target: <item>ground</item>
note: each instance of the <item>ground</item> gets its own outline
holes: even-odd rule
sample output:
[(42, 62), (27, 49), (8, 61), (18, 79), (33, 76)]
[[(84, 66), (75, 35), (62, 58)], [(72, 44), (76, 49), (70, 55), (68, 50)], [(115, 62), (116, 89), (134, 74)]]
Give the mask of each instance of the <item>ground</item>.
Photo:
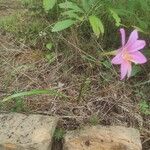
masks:
[[(147, 150), (150, 146), (149, 144), (150, 130), (150, 119), (149, 114), (145, 114), (142, 109), (145, 101), (148, 102), (150, 98), (149, 89), (149, 79), (150, 77), (148, 71), (144, 68), (146, 76), (146, 80), (142, 74), (137, 77), (124, 82), (120, 81), (118, 74), (116, 69), (109, 69), (105, 71), (107, 67), (93, 67), (93, 64), (79, 60), (79, 56), (82, 51), (78, 46), (78, 41), (73, 30), (72, 34), (59, 41), (60, 46), (65, 44), (68, 46), (61, 46), (67, 48), (71, 54), (69, 56), (55, 50), (55, 53), (48, 54), (47, 51), (43, 50), (43, 44), (41, 47), (41, 40), (37, 40), (34, 46), (33, 41), (29, 44), (24, 41), (23, 36), (18, 40), (18, 37), (7, 30), (8, 29), (18, 32), (17, 27), (18, 22), (14, 21), (15, 27), (11, 25), (7, 27), (2, 25), (0, 27), (0, 95), (1, 99), (11, 94), (17, 93), (21, 91), (28, 91), (34, 89), (48, 89), (52, 88), (67, 95), (67, 98), (60, 97), (56, 95), (55, 96), (43, 95), (37, 95), (26, 97), (16, 98), (10, 101), (1, 104), (0, 112), (9, 112), (16, 111), (14, 112), (33, 113), (42, 114), (55, 116), (59, 116), (60, 120), (58, 128), (62, 128), (64, 130), (72, 130), (78, 128), (80, 128), (86, 124), (96, 125), (94, 124), (109, 125), (120, 125), (133, 127), (139, 129), (141, 133), (141, 139), (143, 143), (143, 147)], [(4, 0), (0, 0), (0, 19), (3, 19), (13, 15), (18, 16), (18, 12), (25, 13), (28, 11), (19, 4), (16, 0), (12, 0), (8, 2)], [(53, 58), (53, 61), (49, 60), (49, 56)], [(39, 39), (40, 34), (36, 37)], [(137, 82), (137, 80), (141, 80), (141, 82)], [(23, 33), (19, 33), (18, 34), (23, 35)]]

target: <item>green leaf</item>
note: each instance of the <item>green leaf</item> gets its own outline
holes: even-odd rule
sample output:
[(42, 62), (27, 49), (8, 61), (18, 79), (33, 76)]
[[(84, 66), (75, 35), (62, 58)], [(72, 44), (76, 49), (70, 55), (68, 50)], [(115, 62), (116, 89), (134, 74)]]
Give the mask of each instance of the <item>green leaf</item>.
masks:
[(110, 69), (112, 66), (111, 62), (107, 60), (100, 62), (104, 65), (102, 66), (106, 66), (105, 67)]
[(89, 15), (89, 20), (92, 28), (93, 30), (93, 31), (97, 37), (98, 39), (101, 33), (103, 36), (104, 32), (104, 27), (101, 21), (97, 16), (93, 15), (91, 15), (90, 17)]
[(140, 106), (141, 112), (145, 114), (146, 115), (150, 115), (150, 106), (148, 102), (144, 100), (143, 99), (140, 103)]
[(146, 32), (144, 30), (137, 26), (131, 26), (133, 27), (138, 31), (146, 34)]
[(91, 8), (96, 4), (97, 0), (81, 0), (82, 6), (85, 11), (88, 12), (90, 9)]
[(89, 4), (89, 0), (81, 0), (82, 2), (82, 6), (85, 11), (88, 11), (90, 8)]
[(60, 2), (59, 7), (65, 9), (72, 9), (76, 11), (77, 12), (82, 12), (83, 14), (83, 10), (79, 7), (77, 7), (79, 6), (74, 3), (66, 1), (67, 2), (61, 3)]
[(43, 0), (43, 7), (46, 13), (51, 9), (53, 8), (57, 1), (58, 0)]
[(93, 5), (96, 4), (97, 0), (87, 0), (90, 2), (88, 2), (91, 7)]
[(68, 28), (73, 25), (76, 21), (69, 19), (61, 21), (60, 21), (56, 23), (52, 29), (52, 32), (56, 32), (61, 31), (67, 28)]
[(74, 18), (75, 19), (80, 20), (80, 17), (74, 12), (72, 11), (74, 10), (69, 10), (71, 11), (66, 11), (62, 13), (61, 14), (61, 15), (66, 16), (70, 18)]
[(85, 60), (87, 60), (91, 62), (95, 62), (93, 63), (97, 62), (95, 58), (89, 55), (87, 55), (89, 56), (85, 55), (80, 56)]
[(51, 52), (53, 53), (50, 53), (46, 55), (46, 59), (47, 59), (49, 64), (53, 63), (55, 61), (56, 57), (55, 53)]
[(142, 20), (138, 17), (136, 17), (140, 27), (141, 28), (145, 30), (149, 29), (148, 28), (148, 23)]
[(142, 71), (141, 67), (137, 65), (134, 65), (132, 69), (131, 76), (135, 76)]
[(52, 49), (53, 44), (52, 43), (48, 43), (47, 45), (46, 43), (46, 48), (50, 50)]
[(145, 56), (150, 57), (150, 52), (149, 54), (150, 49), (145, 49), (143, 52), (143, 53)]
[(66, 97), (67, 97), (67, 96), (61, 93), (54, 89), (50, 89), (48, 90), (34, 90), (23, 92), (17, 93), (7, 97), (2, 100), (2, 102), (5, 102), (12, 99), (25, 96), (37, 95), (42, 94), (48, 94), (53, 96)]
[(114, 18), (114, 19), (116, 23), (115, 24), (118, 28), (121, 24), (121, 19), (117, 13), (112, 9), (109, 9), (113, 18)]

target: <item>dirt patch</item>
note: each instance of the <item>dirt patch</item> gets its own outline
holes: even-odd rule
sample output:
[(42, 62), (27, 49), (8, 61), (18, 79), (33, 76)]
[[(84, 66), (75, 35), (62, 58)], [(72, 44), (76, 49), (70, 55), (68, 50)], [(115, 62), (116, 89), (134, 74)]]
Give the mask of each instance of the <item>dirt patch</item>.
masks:
[(8, 16), (16, 12), (17, 12), (17, 11), (22, 9), (20, 2), (16, 0), (11, 0), (7, 1), (3, 0), (0, 0), (0, 17), (3, 17)]

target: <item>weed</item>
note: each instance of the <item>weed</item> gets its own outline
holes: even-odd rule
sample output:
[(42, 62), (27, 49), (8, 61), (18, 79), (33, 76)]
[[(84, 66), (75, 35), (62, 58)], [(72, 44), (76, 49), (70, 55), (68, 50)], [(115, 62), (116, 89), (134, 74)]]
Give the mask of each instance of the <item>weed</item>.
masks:
[(26, 96), (36, 95), (43, 94), (47, 94), (55, 96), (66, 97), (64, 94), (62, 94), (58, 91), (54, 89), (50, 89), (46, 90), (47, 89), (41, 90), (36, 89), (38, 90), (34, 90), (23, 92), (18, 92), (7, 97), (2, 100), (4, 102), (9, 101), (9, 100), (18, 98)]
[[(75, 128), (89, 119), (90, 124), (95, 125), (100, 123), (109, 125), (122, 124), (132, 125), (137, 127), (137, 120), (130, 115), (137, 114), (137, 108), (140, 104), (141, 113), (138, 114), (142, 117), (149, 114), (149, 105), (147, 101), (149, 95), (148, 91), (144, 93), (145, 89), (149, 90), (148, 86), (138, 87), (136, 92), (134, 85), (147, 79), (146, 86), (149, 82), (149, 65), (139, 68), (136, 65), (133, 69), (132, 76), (139, 75), (124, 82), (116, 80), (117, 74), (110, 61), (110, 58), (102, 54), (107, 54), (119, 47), (120, 43), (119, 36), (117, 32), (120, 27), (128, 28), (127, 35), (132, 28), (138, 29), (143, 37), (149, 38), (149, 34), (150, 20), (149, 16), (150, 10), (150, 2), (147, 0), (116, 0), (112, 1), (108, 0), (67, 0), (53, 1), (53, 4), (47, 6), (46, 0), (20, 0), (22, 4), (21, 9), (17, 12), (7, 16), (1, 16), (0, 28), (12, 33), (17, 39), (16, 41), (20, 43), (21, 51), (17, 52), (11, 51), (8, 45), (8, 51), (1, 53), (0, 57), (2, 61), (0, 70), (1, 70), (0, 78), (2, 81), (0, 85), (0, 90), (6, 89), (6, 94), (0, 93), (2, 98), (16, 89), (26, 92), (19, 92), (3, 99), (8, 101), (9, 105), (6, 110), (19, 112), (29, 110), (23, 105), (27, 102), (30, 109), (36, 112), (40, 111), (52, 115), (59, 115), (63, 116), (63, 120), (66, 128)], [(61, 140), (65, 132), (62, 128), (55, 131), (55, 140)], [(66, 93), (68, 99), (64, 102), (61, 97), (58, 93)], [(148, 130), (149, 126), (149, 121), (145, 119), (144, 125)], [(54, 87), (55, 91), (35, 90), (32, 89), (53, 89)], [(141, 73), (141, 69), (145, 69), (145, 73)], [(75, 107), (77, 111), (72, 111)], [(11, 41), (15, 42), (14, 37)], [(4, 38), (3, 42), (7, 45)], [(2, 50), (6, 49), (2, 46)], [(143, 101), (139, 103), (139, 99)], [(34, 52), (38, 55), (33, 55)], [(58, 86), (60, 82), (62, 85)], [(27, 48), (27, 54), (25, 48)], [(2, 104), (7, 104), (7, 102)]]
[(97, 116), (93, 115), (92, 117), (91, 115), (89, 122), (90, 120), (90, 124), (95, 126), (99, 124), (99, 118)]
[(41, 8), (42, 2), (41, 0), (37, 1), (38, 0), (19, 0), (23, 6), (24, 7), (30, 10), (37, 11), (35, 10), (40, 10), (41, 12), (41, 10), (42, 6)]
[(21, 98), (15, 98), (14, 102), (15, 100), (15, 105), (12, 107), (10, 111), (15, 112), (24, 112), (28, 110), (29, 109), (25, 108), (24, 104), (24, 100)]
[(64, 129), (60, 128), (57, 128), (55, 131), (54, 136), (55, 140), (59, 140), (58, 141), (63, 139), (65, 133)]
[(19, 22), (21, 18), (20, 19), (21, 15), (19, 13), (15, 13), (13, 14), (8, 16), (2, 17), (1, 16), (0, 24), (0, 28), (5, 30), (9, 32), (16, 33), (20, 30), (18, 28), (20, 27), (18, 25), (20, 24), (17, 22)]
[(146, 115), (150, 115), (150, 106), (147, 101), (143, 100), (140, 102), (140, 109), (142, 113)]
[(79, 94), (77, 99), (79, 103), (82, 97), (83, 96), (85, 96), (83, 95), (87, 93), (91, 82), (90, 78), (85, 78), (82, 84), (81, 83)]

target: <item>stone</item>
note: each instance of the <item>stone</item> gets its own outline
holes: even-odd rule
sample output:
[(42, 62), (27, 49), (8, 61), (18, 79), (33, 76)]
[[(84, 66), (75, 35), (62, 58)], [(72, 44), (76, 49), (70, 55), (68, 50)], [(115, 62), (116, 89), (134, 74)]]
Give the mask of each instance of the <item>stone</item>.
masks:
[(139, 131), (133, 128), (128, 128), (120, 126), (112, 126), (108, 127), (99, 126), (95, 126), (91, 127), (85, 127), (84, 129), (75, 131), (68, 131), (64, 138), (64, 146), (63, 150), (142, 150)]
[(0, 114), (0, 150), (50, 150), (52, 145), (52, 139), (55, 128), (57, 124), (58, 119), (54, 117), (47, 116), (41, 115), (27, 115), (15, 113), (12, 113), (8, 114)]

